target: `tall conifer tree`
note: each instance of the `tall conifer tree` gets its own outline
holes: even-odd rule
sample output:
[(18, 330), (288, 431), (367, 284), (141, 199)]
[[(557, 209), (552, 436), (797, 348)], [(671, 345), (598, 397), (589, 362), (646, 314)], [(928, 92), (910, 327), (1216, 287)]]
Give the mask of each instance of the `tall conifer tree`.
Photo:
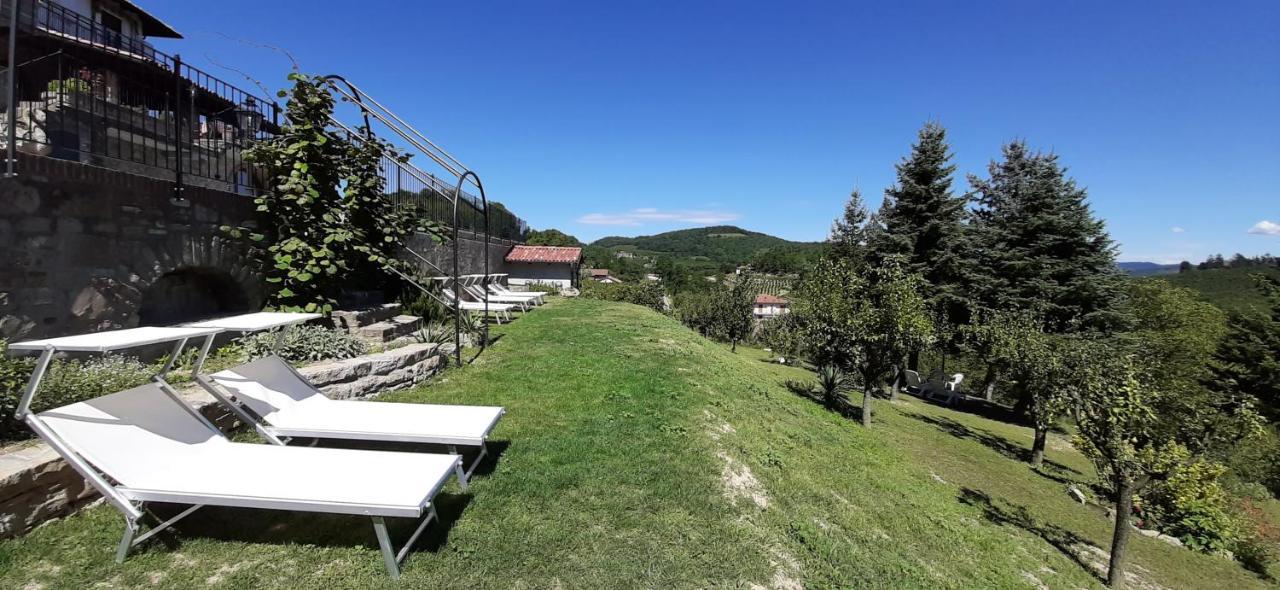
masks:
[[(937, 122), (929, 122), (922, 127), (909, 155), (896, 165), (897, 179), (894, 185), (885, 190), (884, 203), (874, 219), (881, 225), (868, 231), (868, 260), (874, 264), (882, 264), (891, 259), (899, 260), (909, 273), (920, 275), (924, 279), (926, 303), (940, 326), (958, 326), (968, 323), (972, 311), (966, 286), (964, 259), (967, 239), (965, 226), (967, 195), (954, 195), (951, 186), (956, 167), (951, 162), (952, 155), (946, 140), (946, 130)], [(908, 366), (916, 369), (919, 351), (913, 351)]]
[(1123, 326), (1124, 318), (1118, 306), (1124, 289), (1123, 277), (1116, 266), (1116, 247), (1106, 231), (1104, 222), (1094, 216), (1087, 202), (1087, 192), (1067, 176), (1056, 155), (1030, 151), (1023, 141), (1012, 142), (1003, 147), (1004, 160), (989, 164), (989, 179), (970, 176), (969, 181), (976, 191), (978, 204), (970, 224), (974, 243), (972, 277), (984, 308), (1031, 311), (1043, 317), (1048, 331), (1057, 333), (1109, 332)]
[(838, 257), (855, 261), (862, 261), (865, 251), (866, 243), (866, 225), (868, 218), (868, 212), (863, 202), (859, 188), (855, 188), (851, 193), (849, 199), (846, 203), (843, 214), (833, 224), (829, 240), (832, 246), (833, 253)]

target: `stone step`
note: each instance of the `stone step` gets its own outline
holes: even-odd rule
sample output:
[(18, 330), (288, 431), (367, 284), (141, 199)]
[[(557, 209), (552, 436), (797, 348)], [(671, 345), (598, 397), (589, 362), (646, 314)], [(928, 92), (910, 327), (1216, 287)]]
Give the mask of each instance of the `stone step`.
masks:
[(358, 337), (369, 342), (382, 343), (390, 342), (400, 337), (409, 335), (421, 328), (423, 324), (422, 319), (416, 316), (404, 315), (398, 315), (392, 318), (353, 329), (353, 333)]
[(367, 307), (359, 309), (334, 311), (331, 316), (335, 326), (350, 331), (366, 326), (387, 320), (399, 314), (401, 310), (401, 305), (397, 303), (391, 303)]

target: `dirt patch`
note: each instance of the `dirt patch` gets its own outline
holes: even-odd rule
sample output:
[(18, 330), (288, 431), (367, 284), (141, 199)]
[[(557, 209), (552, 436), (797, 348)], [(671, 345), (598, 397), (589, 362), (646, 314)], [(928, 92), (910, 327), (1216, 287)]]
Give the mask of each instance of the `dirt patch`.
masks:
[[(1069, 549), (1081, 563), (1085, 564), (1099, 576), (1105, 578), (1108, 569), (1109, 553), (1093, 545), (1084, 543), (1078, 543)], [(1127, 564), (1125, 575), (1125, 587), (1130, 589), (1143, 590), (1171, 590), (1168, 588), (1160, 585), (1149, 579), (1150, 571), (1140, 566), (1133, 564)]]
[[(723, 437), (737, 432), (734, 427), (708, 410), (704, 410), (704, 416), (707, 421), (707, 435), (717, 445), (716, 456), (724, 463), (721, 477), (726, 495), (735, 507), (741, 499), (748, 499), (759, 509), (763, 510), (769, 507), (770, 501), (766, 489), (754, 475), (748, 466), (727, 453), (719, 443)], [(753, 590), (804, 590), (800, 578), (801, 568), (797, 559), (780, 546), (771, 546), (769, 562), (775, 573), (767, 586), (747, 582), (747, 587)], [(754, 527), (758, 526), (744, 513), (740, 521), (749, 526)]]
[(785, 551), (777, 547), (771, 547), (772, 556), (770, 562), (774, 570), (774, 575), (768, 586), (752, 583), (746, 585), (752, 590), (803, 590), (804, 586), (798, 579), (800, 572), (800, 565), (796, 559)]
[(1051, 433), (1049, 433), (1046, 440), (1046, 446), (1049, 450), (1057, 452), (1069, 452), (1074, 449), (1074, 445), (1067, 438)]
[(1050, 590), (1049, 586), (1045, 584), (1036, 576), (1030, 572), (1022, 571), (1022, 577), (1027, 580), (1030, 584), (1038, 590)]
[(208, 585), (215, 585), (222, 582), (225, 576), (235, 573), (243, 569), (256, 565), (257, 561), (242, 561), (232, 564), (221, 565), (214, 573), (205, 580)]
[(725, 488), (726, 494), (736, 506), (738, 499), (745, 498), (751, 501), (760, 509), (768, 508), (770, 501), (762, 485), (754, 475), (748, 466), (732, 457), (723, 451), (717, 451), (717, 457), (721, 459), (724, 464), (721, 477)]

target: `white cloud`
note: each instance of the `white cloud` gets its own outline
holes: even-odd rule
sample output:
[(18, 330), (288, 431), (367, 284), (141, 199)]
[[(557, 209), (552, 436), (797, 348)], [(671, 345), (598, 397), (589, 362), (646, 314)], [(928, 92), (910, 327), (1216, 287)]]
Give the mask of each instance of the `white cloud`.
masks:
[(708, 225), (730, 222), (741, 218), (739, 214), (730, 212), (710, 210), (680, 210), (664, 211), (654, 208), (639, 208), (623, 213), (592, 213), (581, 216), (577, 219), (578, 223), (593, 225), (611, 225), (638, 226), (654, 222), (669, 222)]
[(1250, 234), (1280, 236), (1280, 223), (1273, 222), (1268, 220), (1261, 220), (1246, 231)]
[(1183, 228), (1179, 226), (1174, 226), (1170, 228), (1171, 233), (1180, 234), (1185, 232), (1186, 230)]

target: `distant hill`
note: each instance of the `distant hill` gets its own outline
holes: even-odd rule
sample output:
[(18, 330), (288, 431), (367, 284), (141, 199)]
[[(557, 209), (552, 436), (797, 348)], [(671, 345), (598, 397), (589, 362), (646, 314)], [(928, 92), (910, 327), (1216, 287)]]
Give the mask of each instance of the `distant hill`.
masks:
[(773, 249), (818, 251), (823, 245), (817, 242), (794, 242), (766, 234), (747, 230), (734, 226), (715, 226), (667, 232), (649, 236), (627, 237), (612, 236), (599, 239), (589, 245), (614, 251), (626, 251), (641, 255), (667, 255), (677, 259), (704, 260), (716, 263), (737, 265), (749, 263), (758, 253)]
[(1209, 269), (1162, 275), (1142, 280), (1165, 280), (1176, 285), (1192, 289), (1202, 294), (1207, 300), (1225, 310), (1230, 311), (1248, 312), (1252, 309), (1265, 309), (1266, 301), (1255, 287), (1250, 275), (1254, 273), (1261, 273), (1280, 280), (1280, 268), (1245, 267), (1240, 268)]
[(1149, 262), (1119, 262), (1117, 265), (1119, 269), (1132, 276), (1145, 276), (1177, 273), (1179, 269), (1179, 264), (1164, 264)]

